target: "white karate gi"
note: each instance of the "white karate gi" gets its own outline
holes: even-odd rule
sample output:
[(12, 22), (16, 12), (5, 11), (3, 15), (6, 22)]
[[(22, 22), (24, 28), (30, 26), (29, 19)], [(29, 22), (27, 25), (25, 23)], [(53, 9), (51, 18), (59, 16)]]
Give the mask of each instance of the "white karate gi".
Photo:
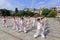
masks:
[(21, 29), (20, 28), (20, 20), (21, 22), (20, 18), (17, 18), (17, 30)]
[(13, 18), (13, 25), (12, 29), (14, 29), (18, 30), (17, 25), (17, 19), (14, 20)]
[(31, 21), (28, 17), (27, 22), (27, 26), (28, 28), (31, 27), (30, 21)]
[(41, 33), (41, 35), (43, 38), (45, 37), (44, 34), (44, 33), (42, 29), (42, 24), (39, 22), (37, 22), (37, 29), (35, 35), (34, 33), (34, 38), (38, 37)]
[(20, 31), (19, 29), (20, 33), (22, 31), (27, 32), (26, 29), (25, 24), (25, 20), (21, 20), (20, 23)]
[(3, 18), (3, 22), (2, 26), (7, 27), (7, 23), (6, 20), (7, 22), (6, 18)]
[(31, 27), (34, 27), (35, 25), (35, 18), (32, 17), (31, 20)]

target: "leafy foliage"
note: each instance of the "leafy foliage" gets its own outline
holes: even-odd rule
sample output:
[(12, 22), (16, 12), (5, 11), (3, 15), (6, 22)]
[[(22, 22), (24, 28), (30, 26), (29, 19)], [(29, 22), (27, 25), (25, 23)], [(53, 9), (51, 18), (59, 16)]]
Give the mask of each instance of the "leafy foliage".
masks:
[(2, 16), (11, 16), (12, 15), (10, 10), (4, 9), (0, 9), (0, 14), (2, 14)]
[(42, 10), (42, 14), (41, 15), (47, 16), (50, 12), (50, 10), (46, 8)]
[(48, 17), (56, 17), (57, 13), (56, 11), (51, 11), (48, 15)]

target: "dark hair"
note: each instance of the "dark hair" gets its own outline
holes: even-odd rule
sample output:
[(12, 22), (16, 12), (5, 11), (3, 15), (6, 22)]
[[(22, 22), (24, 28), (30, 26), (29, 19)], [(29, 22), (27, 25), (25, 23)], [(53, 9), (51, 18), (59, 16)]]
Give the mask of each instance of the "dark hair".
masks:
[(24, 19), (22, 16), (21, 19)]
[(41, 20), (39, 19), (38, 17), (37, 21)]
[(2, 16), (5, 18), (6, 18), (6, 16)]

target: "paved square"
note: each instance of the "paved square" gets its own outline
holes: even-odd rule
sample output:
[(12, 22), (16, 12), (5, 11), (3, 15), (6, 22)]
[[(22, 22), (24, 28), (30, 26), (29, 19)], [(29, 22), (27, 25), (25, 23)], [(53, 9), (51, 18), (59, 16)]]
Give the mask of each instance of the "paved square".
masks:
[[(8, 28), (4, 27), (2, 27), (2, 19), (0, 17), (0, 40), (60, 40), (60, 21), (55, 20), (57, 19), (52, 18), (48, 18), (48, 26), (47, 24), (48, 28), (47, 26), (46, 30), (47, 28), (46, 33), (47, 31), (46, 35), (47, 34), (45, 39), (39, 36), (38, 38), (33, 38), (33, 36), (35, 32), (36, 29), (33, 30), (27, 33), (22, 32), (18, 33), (16, 30), (12, 30), (12, 27), (10, 26)], [(12, 20), (10, 20), (12, 19), (8, 20), (8, 25), (13, 25), (12, 24)]]

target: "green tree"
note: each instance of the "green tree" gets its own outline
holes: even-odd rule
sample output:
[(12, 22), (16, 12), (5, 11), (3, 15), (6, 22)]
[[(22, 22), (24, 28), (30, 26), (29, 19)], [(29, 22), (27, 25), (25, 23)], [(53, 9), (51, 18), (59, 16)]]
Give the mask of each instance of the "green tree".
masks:
[(13, 16), (19, 16), (19, 12), (18, 8), (15, 8), (15, 12), (14, 12)]
[(48, 15), (48, 17), (56, 17), (57, 13), (56, 11), (51, 11)]
[(33, 11), (34, 10), (33, 12), (35, 12), (36, 9), (34, 7)]
[(15, 7), (15, 13), (18, 13), (19, 12), (17, 7), (16, 9)]
[(11, 10), (4, 9), (0, 9), (0, 11), (3, 17), (4, 16), (11, 16)]
[(24, 10), (22, 10), (19, 12), (19, 16), (23, 16), (27, 14), (26, 13)]
[(33, 16), (40, 17), (40, 14), (37, 14), (37, 13)]
[(42, 14), (40, 15), (45, 16), (46, 16), (50, 13), (50, 9), (46, 8), (42, 10)]
[(34, 12), (32, 12), (28, 10), (27, 9), (26, 14), (28, 16), (32, 16), (30, 17), (34, 16)]

